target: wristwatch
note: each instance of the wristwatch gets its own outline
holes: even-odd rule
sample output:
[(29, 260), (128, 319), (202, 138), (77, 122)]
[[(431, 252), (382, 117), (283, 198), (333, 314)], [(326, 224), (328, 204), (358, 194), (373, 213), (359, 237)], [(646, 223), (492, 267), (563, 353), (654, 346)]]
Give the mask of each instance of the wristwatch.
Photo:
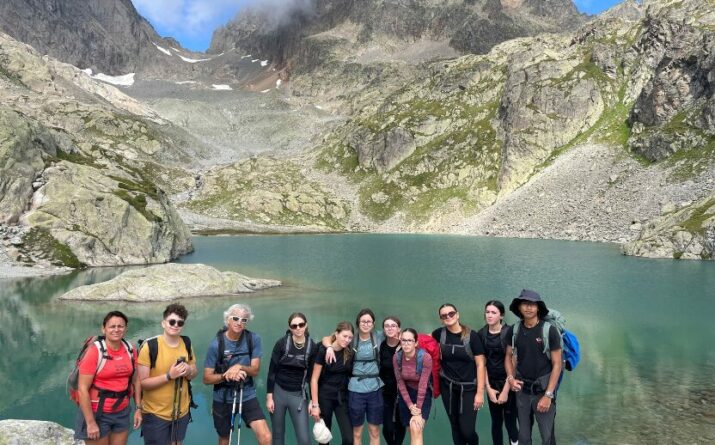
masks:
[(544, 395), (548, 398), (553, 399), (555, 398), (555, 395), (553, 391), (546, 391)]

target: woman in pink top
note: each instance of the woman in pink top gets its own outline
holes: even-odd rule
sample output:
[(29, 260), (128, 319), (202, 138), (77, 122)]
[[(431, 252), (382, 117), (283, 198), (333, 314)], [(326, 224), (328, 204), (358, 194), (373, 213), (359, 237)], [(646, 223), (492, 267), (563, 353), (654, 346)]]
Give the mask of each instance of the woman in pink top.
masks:
[(418, 347), (416, 329), (408, 328), (401, 333), (401, 349), (393, 356), (393, 361), (399, 394), (398, 403), (403, 424), (410, 429), (410, 445), (423, 445), (423, 430), (431, 408), (432, 392), (430, 385), (432, 378), (431, 372), (432, 362), (430, 355)]

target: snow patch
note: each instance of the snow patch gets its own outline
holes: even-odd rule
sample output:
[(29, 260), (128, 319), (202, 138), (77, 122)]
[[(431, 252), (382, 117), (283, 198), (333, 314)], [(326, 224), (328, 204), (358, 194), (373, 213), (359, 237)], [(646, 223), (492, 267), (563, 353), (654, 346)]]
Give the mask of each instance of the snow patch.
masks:
[(134, 84), (134, 79), (135, 73), (130, 73), (125, 75), (119, 76), (112, 76), (106, 75), (102, 73), (99, 73), (90, 77), (108, 83), (115, 85), (122, 86), (130, 86)]
[(262, 90), (261, 93), (266, 93), (270, 92), (270, 89), (264, 89), (266, 90)]
[(86, 68), (88, 69), (80, 70), (81, 71), (85, 73), (90, 76), (91, 76), (93, 72), (91, 68)]
[(282, 79), (277, 79), (276, 84), (276, 88), (279, 88), (282, 83)]
[(200, 59), (193, 59), (189, 58), (179, 55), (180, 58), (184, 61), (190, 63), (195, 63), (207, 61), (211, 60), (210, 58)]
[(268, 65), (268, 60), (263, 60), (265, 61), (261, 61), (261, 63), (260, 63), (262, 67), (264, 67)]
[(253, 59), (252, 58), (251, 63), (255, 63), (259, 61), (259, 59)]
[(324, 108), (318, 105), (314, 105), (315, 108), (321, 110), (325, 109)]
[(212, 84), (212, 88), (215, 90), (223, 90), (228, 91), (232, 90), (232, 87), (230, 85), (222, 84)]
[(250, 58), (253, 56), (249, 54), (250, 55), (247, 55), (241, 56), (241, 59)]
[(170, 51), (154, 43), (152, 44), (159, 50), (165, 54), (171, 56), (172, 54)]
[(179, 85), (190, 84), (194, 84), (199, 83), (196, 81), (189, 80), (187, 81), (176, 81), (175, 84)]

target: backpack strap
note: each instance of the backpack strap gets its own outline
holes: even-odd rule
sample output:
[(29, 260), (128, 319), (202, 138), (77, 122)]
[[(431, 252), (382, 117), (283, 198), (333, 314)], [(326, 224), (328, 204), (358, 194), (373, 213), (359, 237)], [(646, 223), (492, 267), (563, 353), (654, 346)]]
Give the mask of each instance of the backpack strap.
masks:
[(99, 336), (93, 343), (96, 348), (97, 348), (98, 352), (98, 359), (97, 366), (95, 372), (95, 377), (100, 372), (101, 372), (105, 365), (107, 360), (109, 359), (109, 355), (107, 353), (106, 341), (104, 336)]
[(424, 356), (425, 352), (422, 348), (417, 348), (416, 355), (416, 373), (419, 377), (421, 375), (423, 368)]
[(188, 336), (180, 336), (183, 341), (186, 349), (188, 353), (188, 359), (189, 361), (193, 360), (193, 356), (191, 340)]
[(508, 343), (507, 336), (508, 332), (508, 328), (511, 327), (505, 323), (503, 323), (502, 326), (500, 333), (500, 339), (502, 347), (505, 351)]
[(465, 351), (469, 357), (473, 360), (474, 360), (474, 353), (472, 350), (470, 343), (470, 337), (471, 331), (468, 329), (467, 335), (462, 338), (463, 348), (464, 346)]
[(513, 359), (516, 360), (517, 358), (517, 354), (516, 339), (517, 339), (520, 328), (523, 322), (521, 320), (519, 321), (513, 325), (511, 345), (513, 354)]
[(551, 326), (552, 326), (550, 322), (546, 321), (543, 322), (542, 331), (542, 339), (544, 347), (543, 352), (549, 359), (551, 355), (550, 352), (549, 335)]

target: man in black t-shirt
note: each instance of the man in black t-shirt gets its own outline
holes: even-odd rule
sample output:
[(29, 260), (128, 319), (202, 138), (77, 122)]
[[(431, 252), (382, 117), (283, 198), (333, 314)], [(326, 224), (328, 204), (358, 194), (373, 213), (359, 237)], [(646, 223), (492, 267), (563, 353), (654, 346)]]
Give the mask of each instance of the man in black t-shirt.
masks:
[[(519, 435), (518, 444), (523, 445), (531, 445), (532, 441), (531, 437), (532, 417), (536, 419), (543, 445), (555, 445), (554, 423), (556, 410), (555, 392), (562, 369), (562, 354), (561, 337), (556, 327), (550, 326), (549, 332), (544, 332), (544, 318), (549, 312), (538, 293), (524, 289), (519, 296), (513, 300), (509, 308), (522, 320), (513, 326), (514, 333), (511, 344), (507, 345), (505, 365), (511, 389), (517, 392), (517, 407), (519, 423)], [(544, 340), (548, 334), (548, 350), (544, 350)]]

